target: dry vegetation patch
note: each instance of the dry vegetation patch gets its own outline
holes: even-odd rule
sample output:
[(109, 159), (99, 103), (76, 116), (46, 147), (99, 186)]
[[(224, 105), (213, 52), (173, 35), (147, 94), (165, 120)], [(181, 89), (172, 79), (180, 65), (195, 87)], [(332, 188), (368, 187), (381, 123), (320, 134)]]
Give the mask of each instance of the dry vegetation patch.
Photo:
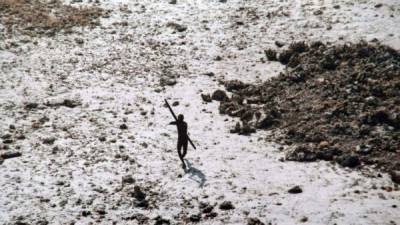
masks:
[(99, 25), (99, 18), (108, 14), (109, 13), (96, 6), (77, 7), (63, 4), (61, 1), (57, 0), (48, 1), (42, 0), (0, 0), (0, 22), (6, 29), (7, 33), (19, 32), (30, 36), (45, 35), (51, 36), (60, 31), (71, 32), (71, 28), (77, 26), (86, 26), (93, 27)]

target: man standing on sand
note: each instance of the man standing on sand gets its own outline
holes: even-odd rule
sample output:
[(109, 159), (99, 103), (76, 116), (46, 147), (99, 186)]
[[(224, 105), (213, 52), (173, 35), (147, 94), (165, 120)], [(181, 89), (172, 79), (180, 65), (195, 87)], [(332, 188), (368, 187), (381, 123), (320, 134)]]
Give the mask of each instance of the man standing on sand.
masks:
[[(186, 156), (188, 145), (188, 138), (187, 129), (188, 125), (187, 124), (184, 120), (184, 116), (181, 114), (179, 114), (177, 120), (169, 123), (171, 125), (177, 125), (178, 133), (178, 139), (177, 148), (179, 157), (182, 163), (182, 168), (185, 169), (186, 169), (186, 165), (184, 161), (184, 157)], [(182, 154), (181, 150), (183, 146), (183, 152)]]

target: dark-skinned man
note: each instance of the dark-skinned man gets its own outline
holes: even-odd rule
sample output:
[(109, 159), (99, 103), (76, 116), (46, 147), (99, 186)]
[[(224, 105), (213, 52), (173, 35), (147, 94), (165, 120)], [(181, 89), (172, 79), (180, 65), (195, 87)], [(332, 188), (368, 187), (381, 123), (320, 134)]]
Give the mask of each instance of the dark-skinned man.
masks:
[[(185, 169), (186, 169), (186, 165), (184, 161), (184, 157), (186, 156), (188, 145), (188, 137), (187, 130), (188, 126), (186, 122), (184, 120), (184, 116), (181, 114), (179, 114), (177, 120), (169, 123), (171, 125), (176, 125), (177, 127), (178, 133), (178, 137), (177, 148), (179, 157), (182, 163), (182, 168)], [(181, 151), (183, 147), (183, 152), (181, 152)]]

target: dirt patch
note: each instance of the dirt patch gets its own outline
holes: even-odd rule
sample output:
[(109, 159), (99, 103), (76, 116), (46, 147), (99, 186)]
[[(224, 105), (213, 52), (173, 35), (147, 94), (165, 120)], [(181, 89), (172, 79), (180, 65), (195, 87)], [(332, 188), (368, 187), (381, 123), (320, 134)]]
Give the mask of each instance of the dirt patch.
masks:
[(41, 0), (0, 0), (0, 23), (5, 27), (7, 32), (10, 33), (19, 32), (31, 36), (45, 35), (50, 36), (54, 35), (57, 32), (62, 30), (67, 33), (71, 32), (71, 28), (77, 26), (86, 26), (93, 27), (99, 25), (99, 18), (108, 14), (109, 13), (96, 6), (78, 7), (63, 4), (58, 0), (47, 1)]
[(262, 84), (246, 84), (239, 81), (225, 81), (225, 88), (232, 93), (232, 98), (221, 100), (220, 113), (241, 118), (242, 124), (238, 124), (231, 132), (245, 133), (252, 132), (256, 129), (270, 129), (279, 128), (284, 132), (279, 138), (285, 143), (290, 145), (294, 143), (297, 147), (287, 154), (287, 159), (301, 161), (334, 160), (347, 167), (357, 167), (364, 164), (374, 165), (386, 171), (400, 170), (400, 56), (399, 52), (389, 47), (376, 44), (361, 43), (336, 46), (328, 46), (322, 43), (316, 43), (308, 44), (302, 42), (293, 44), (279, 54), (275, 54), (273, 50), (267, 50), (268, 58), (278, 60), (287, 66), (286, 70), (278, 76)]

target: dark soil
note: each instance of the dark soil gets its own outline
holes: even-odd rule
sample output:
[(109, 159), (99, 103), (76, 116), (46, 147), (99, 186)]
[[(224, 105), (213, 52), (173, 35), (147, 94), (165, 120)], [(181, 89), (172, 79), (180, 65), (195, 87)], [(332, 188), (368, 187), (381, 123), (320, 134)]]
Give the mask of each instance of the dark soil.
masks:
[[(281, 134), (277, 139), (286, 144), (296, 146), (287, 155), (287, 159), (299, 161), (334, 160), (346, 167), (358, 167), (366, 164), (373, 165), (385, 171), (395, 171), (400, 170), (400, 56), (399, 52), (389, 47), (378, 44), (373, 45), (365, 42), (335, 46), (328, 46), (320, 42), (309, 44), (302, 42), (292, 44), (275, 57), (273, 50), (267, 50), (268, 58), (278, 60), (288, 67), (278, 76), (262, 84), (246, 84), (239, 81), (228, 81), (224, 83), (226, 88), (233, 96), (220, 102), (220, 113), (240, 118), (244, 127), (250, 127), (256, 129), (279, 129)], [(243, 133), (238, 125), (232, 132)]]

